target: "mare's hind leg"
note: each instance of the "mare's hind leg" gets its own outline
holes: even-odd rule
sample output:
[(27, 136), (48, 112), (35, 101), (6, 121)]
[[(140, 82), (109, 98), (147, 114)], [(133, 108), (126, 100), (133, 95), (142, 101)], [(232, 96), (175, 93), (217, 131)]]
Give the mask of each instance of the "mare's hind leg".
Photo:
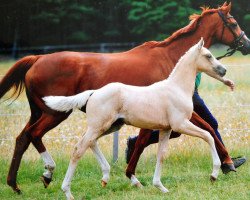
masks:
[(157, 157), (157, 161), (154, 175), (153, 180), (153, 185), (159, 189), (164, 193), (168, 192), (167, 188), (164, 187), (160, 179), (161, 175), (162, 164), (164, 160), (164, 157), (167, 151), (168, 143), (171, 132), (171, 128), (170, 130), (164, 131), (160, 131), (159, 137), (158, 152)]
[(28, 93), (27, 95), (30, 107), (31, 113), (30, 119), (22, 131), (18, 136), (16, 139), (16, 142), (14, 151), (13, 156), (9, 170), (8, 176), (7, 179), (7, 184), (12, 187), (12, 189), (16, 192), (20, 193), (20, 189), (18, 187), (16, 183), (17, 175), (21, 160), (24, 153), (27, 149), (31, 141), (31, 138), (29, 134), (28, 133), (29, 127), (36, 123), (39, 118), (40, 118), (42, 113), (40, 109), (34, 103), (29, 97)]
[(97, 141), (94, 141), (92, 145), (90, 146), (92, 150), (96, 157), (96, 158), (100, 165), (102, 170), (103, 175), (102, 180), (101, 182), (103, 187), (105, 187), (108, 182), (109, 178), (110, 170), (110, 166), (108, 162), (101, 151), (98, 146)]
[(16, 182), (18, 169), (19, 169), (20, 164), (23, 154), (27, 149), (31, 141), (30, 138), (27, 133), (27, 130), (31, 123), (31, 118), (22, 131), (18, 136), (16, 139), (16, 142), (14, 151), (11, 163), (8, 174), (7, 179), (7, 183), (13, 190), (19, 194), (21, 193), (21, 192)]
[(213, 137), (206, 131), (196, 126), (189, 121), (187, 120), (185, 120), (180, 127), (176, 131), (181, 132), (179, 133), (186, 134), (192, 136), (201, 138), (202, 139), (207, 142), (210, 146), (211, 153), (213, 161), (213, 170), (211, 176), (211, 180), (216, 180), (218, 176), (220, 167), (221, 166), (221, 162), (219, 158), (218, 154), (216, 150), (215, 143)]
[(62, 113), (54, 115), (46, 114), (48, 113), (43, 113), (39, 120), (29, 128), (29, 134), (31, 137), (32, 143), (40, 154), (42, 159), (43, 159), (45, 168), (45, 171), (41, 177), (41, 179), (46, 189), (50, 183), (52, 179), (53, 172), (55, 168), (56, 165), (53, 159), (46, 149), (42, 141), (42, 136), (43, 138), (44, 134), (50, 130), (55, 127), (68, 117), (70, 113)]
[(70, 185), (75, 171), (79, 160), (83, 156), (86, 151), (93, 143), (97, 138), (99, 136), (98, 133), (99, 132), (94, 131), (89, 128), (88, 128), (86, 133), (78, 142), (75, 146), (72, 154), (71, 157), (69, 165), (64, 179), (61, 187), (66, 196), (68, 200), (70, 200), (74, 199), (71, 193), (70, 189)]

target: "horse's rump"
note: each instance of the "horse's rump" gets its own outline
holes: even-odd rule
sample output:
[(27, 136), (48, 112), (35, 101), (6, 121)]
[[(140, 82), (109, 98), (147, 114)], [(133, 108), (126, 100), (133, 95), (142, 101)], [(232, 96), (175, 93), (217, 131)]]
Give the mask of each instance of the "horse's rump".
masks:
[(10, 89), (14, 87), (14, 89), (13, 93), (10, 98), (17, 94), (17, 99), (19, 95), (20, 95), (24, 88), (24, 82), (25, 76), (27, 72), (31, 67), (41, 56), (35, 56), (31, 55), (33, 56), (28, 56), (21, 59), (17, 62), (14, 65), (7, 73), (2, 79), (0, 83), (0, 98), (2, 98)]

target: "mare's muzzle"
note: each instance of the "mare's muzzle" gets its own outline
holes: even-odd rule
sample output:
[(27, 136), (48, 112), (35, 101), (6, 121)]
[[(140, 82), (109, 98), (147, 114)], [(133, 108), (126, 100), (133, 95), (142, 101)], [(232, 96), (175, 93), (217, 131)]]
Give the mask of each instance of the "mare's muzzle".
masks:
[(236, 46), (237, 50), (238, 50), (244, 55), (250, 54), (250, 41), (246, 35), (244, 35), (239, 42), (237, 48)]
[(218, 65), (218, 66), (214, 68), (214, 70), (219, 76), (223, 77), (226, 73), (227, 69), (226, 71), (226, 68), (220, 65)]

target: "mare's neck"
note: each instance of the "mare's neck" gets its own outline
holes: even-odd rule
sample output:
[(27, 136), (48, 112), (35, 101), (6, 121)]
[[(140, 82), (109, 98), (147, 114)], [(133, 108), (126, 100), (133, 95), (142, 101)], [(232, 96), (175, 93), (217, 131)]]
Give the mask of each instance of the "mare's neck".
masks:
[(176, 86), (186, 93), (190, 98), (193, 96), (194, 88), (195, 84), (195, 80), (197, 72), (196, 66), (194, 63), (194, 59), (196, 59), (192, 56), (196, 56), (189, 53), (186, 54), (188, 54), (181, 58), (167, 80), (167, 81), (171, 82), (171, 85)]
[(205, 43), (204, 47), (209, 48), (210, 48), (213, 43), (213, 35), (213, 31), (206, 30), (205, 31), (206, 27), (204, 28), (200, 25), (195, 32), (189, 33), (181, 36), (170, 43), (163, 47), (160, 47), (159, 50), (160, 51), (165, 55), (164, 59), (165, 58), (169, 64), (168, 63), (168, 67), (170, 67), (174, 68), (174, 67), (178, 61), (185, 53), (186, 52), (203, 37), (205, 42)]

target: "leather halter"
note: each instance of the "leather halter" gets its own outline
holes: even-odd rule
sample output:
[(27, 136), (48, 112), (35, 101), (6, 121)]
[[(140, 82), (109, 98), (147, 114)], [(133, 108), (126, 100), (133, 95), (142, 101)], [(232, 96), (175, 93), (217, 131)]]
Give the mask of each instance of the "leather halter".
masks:
[(230, 47), (231, 48), (227, 49), (227, 53), (224, 55), (216, 58), (219, 60), (219, 59), (233, 55), (238, 49), (243, 47), (244, 45), (241, 41), (241, 40), (245, 34), (244, 31), (241, 31), (240, 35), (237, 35), (232, 26), (233, 25), (226, 20), (234, 17), (232, 16), (225, 17), (225, 16), (219, 9), (218, 13), (222, 20), (224, 24), (222, 31), (221, 38), (221, 42), (224, 34), (224, 30), (226, 26), (234, 36), (235, 39), (234, 40), (230, 46)]

